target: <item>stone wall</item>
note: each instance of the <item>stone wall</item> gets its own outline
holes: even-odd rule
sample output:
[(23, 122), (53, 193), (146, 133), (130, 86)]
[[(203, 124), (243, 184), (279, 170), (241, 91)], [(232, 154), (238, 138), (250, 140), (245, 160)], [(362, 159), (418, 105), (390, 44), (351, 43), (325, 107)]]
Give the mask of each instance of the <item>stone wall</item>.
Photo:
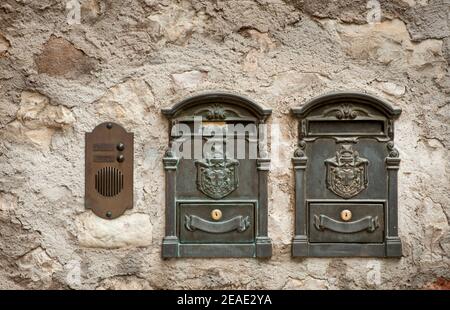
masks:
[[(448, 288), (450, 276), (450, 181), (449, 177), (450, 117), (450, 0), (381, 0), (381, 22), (369, 23), (373, 1), (353, 0), (122, 0), (81, 0), (80, 24), (74, 22), (74, 0), (1, 0), (0, 9), (0, 287), (4, 289), (37, 288), (107, 289), (218, 288), (228, 289), (399, 288)], [(168, 142), (166, 121), (159, 110), (189, 96), (207, 90), (225, 90), (244, 95), (274, 110), (269, 122), (280, 127), (282, 147), (272, 163), (269, 188), (269, 234), (275, 243), (271, 260), (242, 259), (182, 259), (165, 261), (161, 259), (161, 243), (164, 231), (164, 173), (161, 160)], [(296, 122), (289, 112), (290, 108), (304, 103), (311, 98), (330, 91), (347, 89), (370, 92), (404, 109), (396, 128), (396, 139), (402, 161), (399, 177), (399, 231), (405, 256), (401, 259), (322, 258), (292, 259), (290, 243), (293, 235), (294, 181), (291, 160), (297, 137)], [(118, 219), (111, 221), (100, 219), (84, 207), (84, 133), (90, 131), (99, 123), (108, 120), (116, 121), (135, 134), (135, 206)]]

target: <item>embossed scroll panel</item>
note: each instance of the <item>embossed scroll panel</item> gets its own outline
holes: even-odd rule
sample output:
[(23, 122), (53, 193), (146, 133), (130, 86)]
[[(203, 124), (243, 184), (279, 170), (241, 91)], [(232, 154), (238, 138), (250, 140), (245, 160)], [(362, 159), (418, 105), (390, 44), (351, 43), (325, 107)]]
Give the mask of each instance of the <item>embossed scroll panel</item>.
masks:
[(293, 240), (293, 256), (354, 256), (399, 257), (402, 253), (400, 240), (398, 236), (397, 203), (397, 174), (400, 161), (398, 152), (394, 146), (394, 121), (402, 112), (386, 102), (370, 95), (350, 92), (342, 92), (329, 94), (313, 99), (301, 107), (292, 109), (299, 122), (299, 142), (293, 158), (296, 184), (296, 203), (295, 236)]
[(113, 219), (118, 217), (123, 214), (126, 210), (133, 208), (133, 133), (129, 133), (121, 126), (115, 123), (107, 122), (99, 125), (90, 133), (86, 133), (85, 142), (85, 204), (86, 208), (90, 209), (98, 216), (107, 219)]
[(270, 115), (271, 110), (263, 108), (249, 99), (229, 93), (208, 93), (189, 98), (177, 104), (173, 108), (161, 110), (169, 118), (170, 138), (168, 149), (163, 159), (166, 176), (166, 225), (162, 248), (163, 258), (180, 257), (271, 257), (272, 245), (267, 233), (267, 178), (270, 160), (267, 156), (265, 145), (264, 120)]

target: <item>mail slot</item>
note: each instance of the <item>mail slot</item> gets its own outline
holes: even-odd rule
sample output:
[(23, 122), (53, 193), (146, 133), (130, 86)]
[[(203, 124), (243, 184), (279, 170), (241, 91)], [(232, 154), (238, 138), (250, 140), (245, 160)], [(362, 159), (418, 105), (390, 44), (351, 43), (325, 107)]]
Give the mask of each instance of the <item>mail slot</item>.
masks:
[[(254, 203), (224, 204), (182, 204), (178, 206), (179, 214), (180, 243), (194, 243), (198, 242), (207, 243), (239, 243), (254, 242), (254, 237), (255, 224), (254, 217)], [(220, 217), (218, 220), (213, 211), (220, 212)]]
[(267, 233), (268, 202), (267, 183), (270, 160), (268, 156), (264, 124), (271, 111), (262, 107), (249, 99), (231, 93), (206, 93), (186, 99), (170, 108), (161, 110), (169, 121), (169, 145), (163, 160), (166, 176), (166, 230), (162, 245), (162, 254), (163, 258), (180, 257), (271, 257), (272, 245)]
[(401, 110), (378, 98), (367, 94), (348, 92), (330, 93), (313, 99), (300, 107), (292, 109), (299, 122), (299, 137), (298, 146), (292, 159), (294, 166), (296, 185), (296, 202), (295, 235), (292, 246), (293, 256), (353, 256), (398, 257), (402, 255), (401, 242), (398, 236), (397, 201), (397, 174), (400, 162), (398, 150), (394, 147), (394, 121), (399, 117)]
[[(334, 242), (339, 243), (343, 242), (358, 243), (366, 243), (370, 242), (377, 243), (382, 243), (384, 236), (384, 208), (382, 203), (309, 203), (309, 241), (313, 243), (318, 242)], [(346, 212), (352, 215), (347, 221), (347, 217), (343, 219), (342, 212)]]
[(133, 134), (127, 132), (123, 127), (118, 124), (110, 122), (106, 122), (96, 126), (91, 133), (86, 133), (85, 144), (85, 204), (86, 208), (90, 209), (98, 216), (107, 219), (113, 219), (118, 217), (124, 213), (127, 209), (131, 209), (133, 205)]

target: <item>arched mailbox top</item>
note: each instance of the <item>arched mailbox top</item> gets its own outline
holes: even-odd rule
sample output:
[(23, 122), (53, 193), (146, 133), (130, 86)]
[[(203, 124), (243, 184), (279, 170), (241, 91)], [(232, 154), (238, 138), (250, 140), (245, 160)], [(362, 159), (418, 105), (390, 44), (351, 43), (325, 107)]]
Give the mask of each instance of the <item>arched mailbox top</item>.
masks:
[(354, 92), (333, 92), (317, 97), (309, 101), (303, 106), (292, 109), (293, 114), (301, 120), (300, 134), (300, 138), (339, 137), (373, 137), (377, 139), (393, 139), (394, 131), (394, 125), (393, 120), (397, 118), (401, 113), (401, 109), (393, 106), (387, 102), (374, 96), (362, 93)]
[[(326, 106), (335, 105), (345, 107), (352, 107), (348, 105), (365, 106), (370, 109), (378, 112), (388, 118), (397, 118), (401, 113), (401, 109), (393, 106), (386, 101), (369, 94), (357, 92), (344, 91), (342, 92), (334, 92), (325, 94), (314, 98), (310, 100), (301, 107), (292, 108), (293, 114), (300, 118), (304, 118), (311, 114), (315, 114), (314, 112)], [(358, 117), (358, 114), (351, 115), (352, 116)], [(339, 115), (339, 113), (335, 115)]]
[(214, 121), (250, 121), (263, 120), (271, 114), (271, 110), (263, 107), (251, 100), (243, 96), (225, 92), (210, 92), (193, 96), (183, 100), (170, 108), (161, 109), (162, 113), (170, 119), (176, 119), (180, 121), (187, 121), (191, 120), (196, 116), (202, 116), (203, 120)]

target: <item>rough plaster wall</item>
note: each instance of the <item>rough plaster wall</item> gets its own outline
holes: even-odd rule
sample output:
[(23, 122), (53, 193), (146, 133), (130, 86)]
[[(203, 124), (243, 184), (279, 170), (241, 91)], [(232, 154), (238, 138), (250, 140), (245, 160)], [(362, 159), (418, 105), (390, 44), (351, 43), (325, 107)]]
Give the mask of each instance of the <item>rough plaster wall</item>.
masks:
[[(174, 0), (82, 0), (81, 24), (68, 25), (66, 1), (48, 0), (1, 0), (0, 8), (0, 287), (5, 289), (20, 288), (267, 288), (438, 288), (447, 285), (450, 278), (449, 192), (450, 42), (449, 0), (405, 0), (381, 1), (382, 23), (371, 25), (366, 23), (367, 1), (269, 0), (242, 1)], [(186, 97), (205, 90), (227, 90), (245, 95), (274, 110), (270, 122), (280, 126), (283, 140), (282, 152), (275, 154), (270, 174), (269, 233), (274, 243), (273, 258), (266, 261), (251, 259), (183, 259), (164, 261), (159, 257), (164, 229), (164, 173), (161, 159), (167, 144), (167, 123), (159, 111)], [(296, 126), (289, 109), (325, 92), (347, 89), (369, 92), (386, 99), (404, 109), (396, 128), (396, 143), (402, 158), (399, 180), (399, 227), (404, 253), (403, 259), (320, 258), (292, 259), (290, 253), (290, 243), (293, 233), (294, 181), (290, 158), (295, 148)], [(135, 207), (117, 220), (105, 221), (84, 208), (84, 134), (106, 119), (117, 121), (135, 134)]]

